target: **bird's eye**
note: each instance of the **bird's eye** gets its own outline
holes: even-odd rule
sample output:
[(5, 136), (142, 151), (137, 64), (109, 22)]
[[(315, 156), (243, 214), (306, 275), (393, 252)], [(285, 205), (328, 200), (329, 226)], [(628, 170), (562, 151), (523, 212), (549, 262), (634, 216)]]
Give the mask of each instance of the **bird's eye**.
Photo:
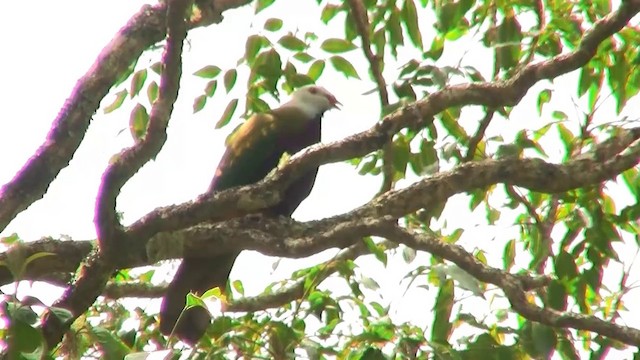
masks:
[(316, 94), (318, 93), (318, 89), (315, 87), (311, 87), (310, 89), (309, 87), (309, 92), (312, 94)]

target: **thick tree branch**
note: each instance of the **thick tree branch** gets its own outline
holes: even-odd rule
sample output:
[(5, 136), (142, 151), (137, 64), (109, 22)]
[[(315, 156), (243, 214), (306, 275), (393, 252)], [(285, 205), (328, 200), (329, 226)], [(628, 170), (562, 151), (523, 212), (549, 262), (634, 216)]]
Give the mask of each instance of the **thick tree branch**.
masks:
[(399, 242), (416, 249), (421, 249), (442, 257), (455, 263), (461, 268), (481, 281), (493, 284), (501, 288), (505, 293), (515, 311), (526, 318), (549, 326), (591, 331), (623, 342), (630, 345), (640, 344), (640, 330), (602, 320), (594, 316), (588, 316), (580, 314), (567, 312), (561, 312), (547, 308), (541, 308), (528, 300), (526, 296), (526, 288), (523, 284), (522, 280), (511, 274), (485, 266), (460, 247), (433, 240), (422, 234), (415, 234), (396, 226), (384, 226), (377, 230), (375, 235), (386, 237), (390, 240)]
[[(389, 221), (445, 200), (454, 194), (499, 183), (523, 187), (534, 191), (554, 193), (603, 182), (640, 162), (640, 130), (622, 131), (611, 142), (597, 148), (594, 154), (587, 154), (561, 165), (547, 163), (538, 159), (506, 159), (469, 163), (420, 181), (402, 190), (389, 192), (350, 212), (316, 222), (287, 224), (281, 227), (273, 220), (251, 225), (255, 217), (237, 218), (215, 226), (201, 223), (228, 219), (230, 215), (251, 213), (279, 202), (285, 188), (308, 169), (321, 165), (362, 156), (381, 148), (403, 128), (421, 129), (428, 125), (436, 114), (449, 107), (469, 105), (482, 105), (492, 108), (516, 105), (534, 84), (543, 79), (551, 79), (584, 66), (594, 55), (599, 44), (620, 30), (640, 9), (640, 1), (627, 1), (615, 12), (598, 22), (585, 36), (576, 50), (543, 62), (526, 66), (511, 79), (492, 83), (477, 83), (447, 87), (388, 116), (369, 130), (332, 144), (312, 148), (292, 158), (287, 165), (272, 177), (254, 185), (203, 196), (195, 202), (155, 210), (127, 229), (120, 229), (111, 212), (118, 191), (117, 180), (113, 181), (99, 207), (105, 214), (98, 216), (105, 228), (99, 239), (126, 240), (129, 251), (118, 259), (92, 255), (81, 269), (79, 281), (69, 289), (58, 305), (72, 310), (75, 315), (82, 313), (103, 289), (110, 269), (148, 264), (161, 258), (180, 257), (196, 250), (200, 256), (231, 249), (256, 249), (271, 254), (295, 257), (313, 253), (331, 247), (347, 247), (360, 237), (395, 230), (388, 234), (410, 242), (411, 234), (400, 236), (403, 230), (389, 226)], [(104, 51), (96, 64), (107, 76), (92, 70), (81, 80), (56, 121), (45, 144), (16, 177), (0, 192), (0, 230), (18, 213), (42, 196), (61, 168), (66, 166), (81, 140), (98, 103), (125, 68), (146, 48), (164, 37), (164, 6), (144, 8)], [(547, 311), (526, 302), (522, 290), (526, 280), (507, 275), (503, 278), (496, 278), (516, 309), (529, 318), (546, 323), (554, 316), (553, 326), (574, 326), (586, 329), (604, 329), (606, 335), (625, 341), (639, 342), (634, 329), (626, 330), (626, 337), (615, 337), (617, 326), (602, 327), (598, 319)], [(50, 346), (58, 342), (67, 327), (50, 316), (44, 323), (43, 331)], [(157, 251), (157, 246), (182, 237), (186, 241), (177, 247), (179, 254)], [(457, 254), (454, 247), (443, 252), (464, 263), (465, 254)], [(226, 240), (211, 241), (217, 237), (225, 239), (234, 225), (244, 225), (235, 229), (233, 243)], [(221, 4), (246, 4), (242, 1), (220, 1)], [(479, 272), (488, 278), (493, 270), (485, 269)], [(130, 169), (132, 175), (137, 170), (133, 160)], [(200, 18), (196, 24), (208, 23), (206, 19)], [(113, 70), (104, 69), (110, 62)], [(252, 229), (260, 225), (269, 227)]]
[[(111, 42), (105, 47), (87, 73), (79, 80), (54, 121), (45, 141), (25, 164), (12, 180), (0, 189), (0, 231), (6, 227), (17, 215), (43, 196), (51, 183), (63, 168), (67, 166), (84, 137), (92, 117), (99, 107), (101, 101), (116, 81), (125, 74), (130, 64), (140, 56), (142, 52), (165, 37), (166, 6), (162, 3), (153, 7), (144, 5), (115, 36)], [(209, 0), (216, 11), (203, 12), (202, 16), (190, 23), (190, 27), (204, 26), (221, 20), (220, 14), (226, 10), (249, 4), (250, 0)]]
[[(276, 290), (271, 293), (258, 295), (254, 297), (244, 297), (236, 299), (232, 299), (226, 307), (226, 311), (235, 312), (253, 312), (272, 308), (276, 308), (301, 298), (304, 296), (304, 289), (305, 279), (301, 279)], [(163, 296), (166, 290), (166, 286), (155, 286), (139, 283), (112, 283), (107, 285), (104, 292), (104, 296), (108, 298), (115, 299), (127, 297), (157, 298)], [(339, 270), (339, 264), (347, 260), (354, 260), (361, 256), (369, 254), (369, 251), (363, 242), (356, 242), (355, 244), (345, 249), (339, 253), (333, 258), (318, 266), (323, 268), (316, 279), (316, 283), (320, 283), (334, 273)], [(385, 241), (380, 244), (386, 249), (392, 249), (398, 247), (395, 242)]]
[[(107, 169), (103, 177), (96, 204), (95, 220), (99, 245), (99, 252), (87, 261), (74, 284), (68, 288), (62, 298), (56, 302), (55, 306), (65, 308), (71, 311), (75, 318), (85, 312), (101, 293), (114, 268), (112, 258), (118, 248), (116, 240), (125, 238), (122, 227), (116, 217), (115, 200), (122, 186), (147, 162), (159, 153), (166, 139), (166, 129), (178, 94), (179, 82), (181, 75), (183, 42), (186, 37), (187, 31), (185, 19), (186, 12), (193, 2), (189, 0), (170, 0), (167, 6), (166, 26), (168, 35), (162, 60), (163, 68), (161, 76), (159, 97), (152, 107), (149, 124), (144, 140), (125, 150), (118, 157)], [(52, 348), (60, 342), (71, 322), (63, 323), (52, 312), (45, 315), (42, 329), (48, 348)]]
[[(353, 239), (348, 237), (363, 234), (348, 232), (357, 229), (359, 220), (365, 218), (399, 217), (447, 200), (452, 195), (500, 183), (518, 186), (545, 193), (555, 193), (600, 183), (640, 163), (640, 128), (629, 130), (622, 130), (612, 138), (596, 146), (592, 151), (564, 164), (551, 164), (538, 159), (506, 159), (467, 163), (456, 168), (419, 181), (404, 189), (392, 191), (366, 204), (347, 213), (308, 223), (285, 222), (280, 226), (270, 225), (254, 235), (253, 231), (265, 220), (256, 215), (233, 219), (219, 224), (204, 223), (194, 227), (189, 218), (194, 209), (211, 214), (220, 221), (227, 208), (236, 206), (234, 200), (250, 197), (256, 199), (263, 195), (268, 198), (273, 195), (263, 193), (264, 186), (276, 180), (270, 179), (255, 185), (224, 191), (211, 197), (204, 197), (194, 203), (156, 210), (148, 221), (154, 223), (155, 235), (149, 236), (128, 237), (127, 252), (113, 260), (115, 268), (129, 268), (152, 264), (162, 259), (179, 258), (186, 254), (198, 256), (211, 256), (232, 250), (253, 249), (276, 256), (301, 257), (333, 247), (350, 246)], [(23, 275), (24, 279), (38, 280), (50, 274), (52, 270), (70, 273), (76, 270), (80, 260), (93, 248), (93, 243), (73, 241), (43, 240), (23, 245), (26, 257), (44, 251), (56, 254), (38, 259), (30, 263)], [(0, 284), (6, 284), (14, 280), (5, 268), (0, 268)], [(8, 254), (4, 253), (0, 255), (0, 261), (4, 260)], [(264, 240), (260, 245), (255, 241), (260, 238)], [(187, 224), (192, 227), (182, 229)]]
[[(278, 203), (281, 199), (282, 194), (289, 184), (310, 169), (320, 165), (361, 157), (371, 152), (382, 148), (396, 133), (405, 128), (420, 129), (432, 122), (435, 115), (449, 107), (469, 105), (482, 105), (492, 108), (516, 105), (531, 87), (540, 80), (553, 78), (584, 66), (594, 55), (599, 44), (620, 30), (640, 9), (640, 1), (624, 2), (619, 9), (598, 22), (584, 37), (579, 47), (573, 52), (557, 56), (550, 60), (535, 64), (528, 65), (509, 80), (492, 83), (475, 83), (448, 87), (391, 114), (387, 116), (369, 130), (330, 144), (314, 146), (293, 157), (275, 176), (254, 186), (220, 192), (215, 195), (204, 195), (196, 201), (154, 210), (129, 227), (130, 235), (136, 238), (148, 238), (159, 232), (179, 229), (207, 221), (216, 221), (228, 218), (233, 215), (251, 213)], [(548, 187), (546, 183), (540, 190), (528, 181), (517, 185), (541, 191)], [(550, 190), (550, 192), (563, 191), (566, 187), (559, 186), (557, 190)]]

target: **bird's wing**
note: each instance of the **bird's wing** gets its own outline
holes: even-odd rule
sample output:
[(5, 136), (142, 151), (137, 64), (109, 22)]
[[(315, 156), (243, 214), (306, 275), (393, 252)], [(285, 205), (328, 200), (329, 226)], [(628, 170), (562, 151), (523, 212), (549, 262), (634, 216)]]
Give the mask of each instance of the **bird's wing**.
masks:
[[(284, 152), (291, 152), (290, 140), (298, 140), (305, 137), (306, 126), (315, 119), (308, 119), (296, 108), (281, 107), (270, 112), (253, 115), (233, 133), (229, 136), (226, 142), (227, 148), (218, 165), (216, 172), (209, 189), (210, 192), (219, 191), (237, 186), (252, 184), (261, 180), (276, 167)], [(318, 141), (320, 139), (314, 139), (309, 145)], [(292, 149), (296, 151), (300, 149)]]

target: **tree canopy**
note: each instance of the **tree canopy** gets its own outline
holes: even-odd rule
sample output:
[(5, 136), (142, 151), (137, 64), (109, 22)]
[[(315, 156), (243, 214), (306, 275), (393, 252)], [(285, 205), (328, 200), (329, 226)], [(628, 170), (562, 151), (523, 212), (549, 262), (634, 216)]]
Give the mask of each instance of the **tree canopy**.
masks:
[[(156, 351), (167, 351), (170, 357), (223, 358), (451, 359), (604, 358), (612, 352), (630, 358), (640, 344), (639, 313), (633, 306), (638, 269), (634, 261), (640, 246), (640, 134), (639, 119), (640, 1), (545, 1), (309, 0), (309, 29), (288, 26), (293, 16), (284, 0), (168, 0), (144, 6), (118, 31), (75, 86), (39, 148), (0, 192), (0, 231), (47, 194), (51, 184), (70, 163), (98, 112), (127, 118), (131, 142), (107, 163), (95, 195), (95, 240), (59, 238), (23, 239), (20, 234), (3, 232), (0, 277), (3, 288), (3, 355), (8, 358), (137, 358)], [(128, 223), (117, 205), (124, 187), (165, 149), (174, 106), (186, 83), (199, 85), (203, 91), (189, 99), (194, 114), (222, 104), (209, 129), (230, 130), (249, 115), (265, 111), (300, 86), (317, 82), (329, 89), (337, 77), (367, 87), (368, 92), (339, 100), (345, 104), (365, 96), (367, 107), (380, 110), (367, 129), (336, 141), (324, 143), (283, 159), (277, 170), (259, 183), (156, 208)], [(193, 349), (160, 334), (156, 314), (138, 301), (162, 297), (166, 284), (151, 280), (161, 260), (250, 249), (276, 257), (304, 258), (333, 248), (330, 259), (297, 269), (287, 280), (263, 285), (261, 294), (245, 294), (244, 277), (232, 279), (229, 294), (215, 288), (200, 297), (189, 294), (186, 306), (210, 306), (213, 299), (224, 304), (224, 312), (216, 313), (204, 339)], [(364, 204), (311, 221), (259, 216), (260, 210), (278, 203), (288, 185), (308, 168), (334, 163), (347, 164), (360, 181), (375, 179), (380, 185)], [(212, 43), (215, 61), (192, 73), (183, 72), (190, 34), (197, 29), (217, 36), (236, 37), (246, 50), (231, 66), (221, 65), (230, 55)], [(247, 37), (221, 32), (217, 26), (240, 16), (236, 9), (249, 9), (260, 22)], [(37, 292), (18, 288), (24, 282), (50, 283), (66, 290), (52, 305), (45, 305)], [(399, 293), (391, 293), (384, 280), (401, 269)]]

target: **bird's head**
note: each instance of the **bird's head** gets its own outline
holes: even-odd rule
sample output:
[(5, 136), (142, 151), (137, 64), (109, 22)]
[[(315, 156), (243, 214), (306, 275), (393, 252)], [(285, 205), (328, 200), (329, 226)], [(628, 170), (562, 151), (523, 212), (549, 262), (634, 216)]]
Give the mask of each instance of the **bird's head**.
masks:
[(338, 109), (341, 104), (335, 97), (323, 87), (314, 85), (306, 85), (293, 92), (291, 102), (314, 116), (323, 114), (326, 111), (334, 108)]

